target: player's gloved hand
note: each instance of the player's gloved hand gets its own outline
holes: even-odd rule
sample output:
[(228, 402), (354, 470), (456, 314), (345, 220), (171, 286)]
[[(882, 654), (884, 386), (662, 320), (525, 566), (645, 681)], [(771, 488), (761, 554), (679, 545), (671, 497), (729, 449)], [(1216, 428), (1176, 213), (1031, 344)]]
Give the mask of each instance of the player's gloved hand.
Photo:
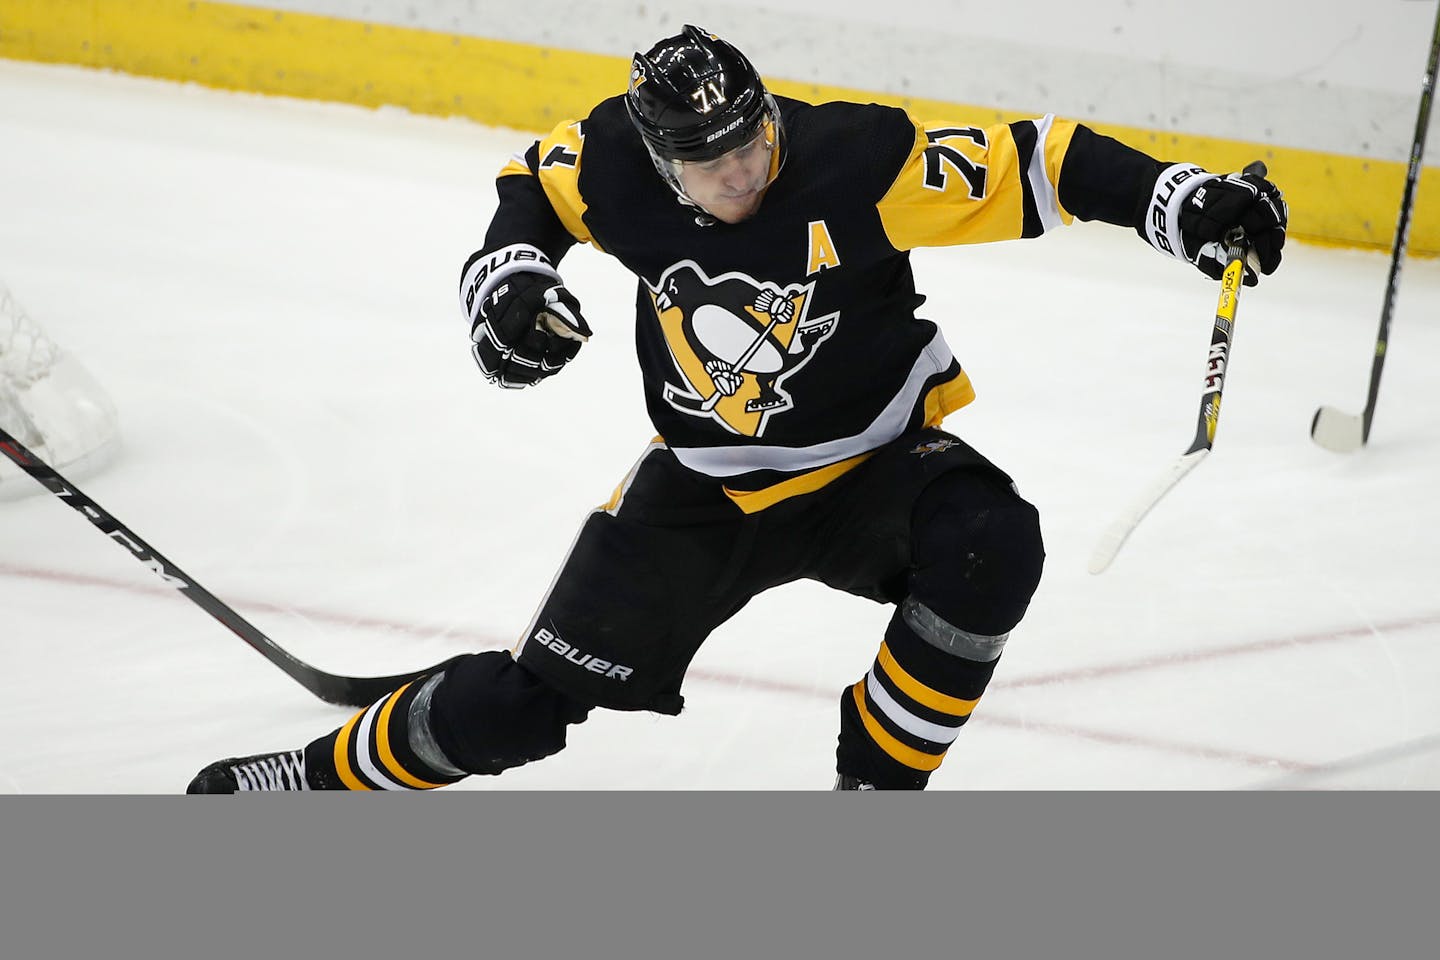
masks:
[(1260, 274), (1268, 275), (1276, 271), (1281, 261), (1289, 210), (1277, 185), (1254, 173), (1234, 173), (1219, 177), (1193, 165), (1179, 164), (1168, 167), (1159, 177), (1138, 228), (1144, 238), (1162, 252), (1190, 262), (1212, 279), (1220, 279), (1226, 264), (1225, 240), (1236, 230), (1249, 250), (1243, 283), (1247, 286), (1256, 286)]
[(559, 372), (577, 353), (592, 332), (581, 314), (579, 301), (555, 279), (542, 273), (522, 271), (511, 274), (499, 282), (479, 304), (479, 320), (472, 329), (473, 353), (485, 376), (502, 387), (518, 388), (532, 385)]
[(1180, 227), (1188, 259), (1212, 279), (1220, 279), (1227, 261), (1223, 243), (1230, 231), (1238, 228), (1254, 257), (1247, 262), (1244, 283), (1251, 287), (1259, 283), (1255, 268), (1265, 275), (1272, 274), (1280, 264), (1288, 219), (1288, 208), (1278, 187), (1264, 177), (1248, 173), (1233, 173), (1200, 184), (1180, 209)]
[(461, 289), (462, 301), (471, 320), (472, 353), (487, 379), (506, 388), (528, 387), (559, 372), (576, 354), (592, 333), (581, 312), (579, 301), (566, 288), (544, 254), (530, 245), (517, 244), (486, 254), (478, 254), (468, 262)]

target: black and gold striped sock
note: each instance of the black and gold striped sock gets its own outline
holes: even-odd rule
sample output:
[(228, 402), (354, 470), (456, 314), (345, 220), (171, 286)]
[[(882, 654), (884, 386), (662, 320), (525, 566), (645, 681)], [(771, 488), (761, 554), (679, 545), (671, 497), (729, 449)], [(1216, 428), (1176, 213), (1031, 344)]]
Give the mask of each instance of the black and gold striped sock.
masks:
[(869, 673), (842, 694), (842, 719), (837, 761), (839, 771), (886, 789), (923, 789), (976, 706), (995, 670), (1000, 644), (993, 645), (994, 658), (981, 660), (958, 655), (920, 637), (897, 609)]
[(417, 790), (432, 789), (457, 782), (467, 775), (452, 765), (435, 744), (428, 722), (429, 699), (444, 674), (437, 674), (412, 682), (364, 709), (337, 730), (310, 743), (305, 749), (307, 780), (314, 789), (347, 790)]

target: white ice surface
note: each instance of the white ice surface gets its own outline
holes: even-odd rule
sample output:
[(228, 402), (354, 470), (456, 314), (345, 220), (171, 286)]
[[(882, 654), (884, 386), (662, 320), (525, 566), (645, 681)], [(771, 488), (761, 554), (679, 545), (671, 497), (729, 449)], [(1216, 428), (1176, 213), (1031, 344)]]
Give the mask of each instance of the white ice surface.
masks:
[[(526, 623), (587, 510), (604, 499), (650, 437), (632, 354), (632, 279), (601, 254), (579, 248), (562, 265), (597, 334), (565, 375), (531, 392), (494, 390), (476, 372), (453, 294), (461, 262), (480, 242), (494, 203), (493, 174), (531, 135), (382, 111), (242, 96), (94, 72), (0, 62), (0, 275), (28, 310), (112, 392), (121, 413), (125, 452), (82, 489), (296, 656), (338, 673), (412, 670), (468, 649), (509, 647)], [(1013, 474), (1042, 512), (1049, 558), (1041, 588), (986, 697), (931, 784), (937, 789), (1440, 788), (1440, 262), (1410, 261), (1405, 273), (1374, 431), (1365, 450), (1343, 457), (1318, 448), (1307, 435), (1317, 405), (1361, 409), (1389, 256), (1292, 244), (1282, 272), (1242, 297), (1216, 450), (1145, 519), (1107, 574), (1085, 573), (1094, 540), (1143, 486), (1192, 440), (1217, 286), (1149, 251), (1130, 231), (1080, 223), (1041, 240), (917, 253), (917, 278), (980, 397), (946, 423)], [(51, 495), (0, 504), (0, 793), (150, 793), (179, 791), (197, 767), (220, 756), (298, 746), (344, 722), (349, 712), (321, 704)], [(838, 694), (870, 665), (888, 609), (802, 583), (760, 596), (700, 651), (681, 718), (603, 713), (574, 730), (562, 755), (460, 789), (826, 789), (832, 778)], [(1416, 217), (1435, 216), (1436, 198), (1422, 197)]]

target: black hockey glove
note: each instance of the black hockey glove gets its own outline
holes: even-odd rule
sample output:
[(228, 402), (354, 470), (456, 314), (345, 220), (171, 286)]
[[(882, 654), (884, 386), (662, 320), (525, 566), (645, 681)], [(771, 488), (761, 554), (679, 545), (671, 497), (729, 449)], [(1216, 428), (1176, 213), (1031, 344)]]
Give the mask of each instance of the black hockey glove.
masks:
[(578, 352), (591, 333), (576, 298), (564, 286), (542, 251), (528, 245), (516, 244), (485, 254), (477, 254), (467, 263), (461, 290), (462, 302), (471, 321), (472, 353), (487, 379), (506, 388), (528, 387), (559, 372)]
[(1223, 243), (1232, 230), (1239, 230), (1249, 251), (1243, 284), (1254, 287), (1258, 282), (1257, 267), (1260, 274), (1269, 275), (1279, 268), (1288, 220), (1288, 208), (1279, 189), (1273, 182), (1254, 174), (1233, 173), (1220, 177), (1193, 165), (1172, 165), (1160, 174), (1137, 229), (1146, 240), (1163, 253), (1188, 260), (1211, 279), (1220, 279), (1227, 261)]

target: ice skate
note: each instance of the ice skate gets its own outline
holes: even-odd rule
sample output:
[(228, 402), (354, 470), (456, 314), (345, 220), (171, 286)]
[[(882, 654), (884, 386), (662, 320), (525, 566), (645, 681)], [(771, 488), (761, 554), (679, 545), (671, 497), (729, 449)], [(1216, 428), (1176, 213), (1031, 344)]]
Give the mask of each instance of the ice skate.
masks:
[(192, 780), (186, 790), (186, 794), (232, 794), (243, 791), (295, 791), (311, 789), (305, 777), (304, 750), (289, 751), (220, 760), (205, 767)]

